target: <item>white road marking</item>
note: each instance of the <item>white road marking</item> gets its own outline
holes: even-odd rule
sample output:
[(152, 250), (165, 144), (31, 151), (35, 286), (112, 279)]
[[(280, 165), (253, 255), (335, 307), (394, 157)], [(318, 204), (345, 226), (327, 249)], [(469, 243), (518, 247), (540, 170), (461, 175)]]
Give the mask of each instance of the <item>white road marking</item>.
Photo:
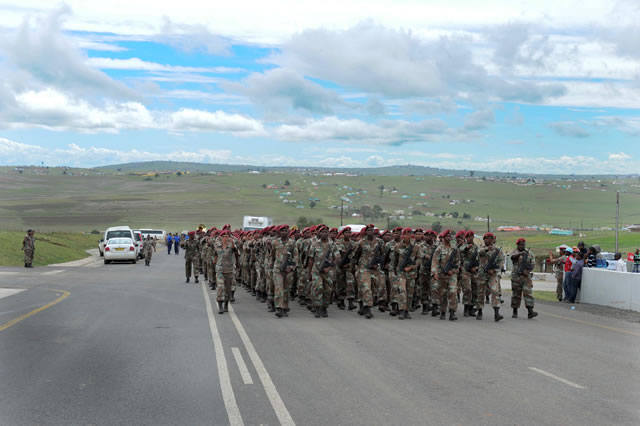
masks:
[(235, 312), (231, 304), (229, 306), (229, 313), (235, 325), (261, 381), (268, 397), (281, 425), (291, 426), (295, 426), (294, 422), (261, 360)]
[(243, 358), (239, 348), (237, 347), (232, 347), (232, 351), (242, 377), (244, 384), (252, 384), (254, 383), (246, 365)]
[(42, 275), (54, 275), (62, 272), (65, 270), (52, 270), (54, 271), (50, 271), (42, 273)]
[(19, 272), (11, 271), (0, 271), (0, 276), (5, 275), (15, 275), (19, 274)]
[(546, 376), (563, 383), (576, 388), (579, 389), (584, 389), (584, 387), (565, 379), (548, 372), (545, 371), (534, 367), (529, 367), (529, 369), (536, 372)]
[(208, 293), (203, 279), (202, 286), (210, 328), (214, 346), (221, 389), (225, 406), (228, 416), (230, 425), (235, 425), (242, 426), (243, 422), (235, 397), (231, 383), (229, 373), (220, 335), (217, 328)]
[(14, 295), (26, 290), (27, 289), (18, 289), (4, 288), (0, 288), (0, 299)]

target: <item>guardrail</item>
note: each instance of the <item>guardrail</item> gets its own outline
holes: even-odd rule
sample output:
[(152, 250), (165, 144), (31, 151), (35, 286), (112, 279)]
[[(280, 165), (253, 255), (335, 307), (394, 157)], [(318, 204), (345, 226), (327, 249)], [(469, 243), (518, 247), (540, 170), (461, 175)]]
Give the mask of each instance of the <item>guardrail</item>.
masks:
[(612, 307), (640, 312), (640, 273), (625, 273), (596, 268), (584, 268), (580, 297), (581, 302)]

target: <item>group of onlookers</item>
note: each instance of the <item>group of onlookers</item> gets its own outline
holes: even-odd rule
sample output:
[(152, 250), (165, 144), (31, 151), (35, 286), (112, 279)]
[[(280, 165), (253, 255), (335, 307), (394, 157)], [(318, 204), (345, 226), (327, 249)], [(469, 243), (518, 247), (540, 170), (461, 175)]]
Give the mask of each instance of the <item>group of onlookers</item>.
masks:
[(165, 242), (167, 247), (168, 253), (169, 254), (171, 254), (171, 250), (173, 246), (175, 254), (178, 255), (179, 253), (181, 237), (178, 233), (170, 234), (172, 233), (167, 233)]
[[(549, 256), (549, 262), (554, 266), (557, 282), (556, 294), (559, 301), (570, 303), (575, 303), (578, 291), (581, 287), (583, 268), (605, 268), (609, 270), (620, 272), (627, 272), (627, 263), (620, 252), (616, 253), (613, 260), (608, 261), (603, 258), (600, 248), (597, 244), (586, 249), (584, 242), (580, 241), (576, 247), (566, 247), (562, 246), (559, 248), (560, 252), (558, 257), (554, 257), (550, 251)], [(640, 248), (634, 253), (634, 261), (633, 272), (640, 273)]]

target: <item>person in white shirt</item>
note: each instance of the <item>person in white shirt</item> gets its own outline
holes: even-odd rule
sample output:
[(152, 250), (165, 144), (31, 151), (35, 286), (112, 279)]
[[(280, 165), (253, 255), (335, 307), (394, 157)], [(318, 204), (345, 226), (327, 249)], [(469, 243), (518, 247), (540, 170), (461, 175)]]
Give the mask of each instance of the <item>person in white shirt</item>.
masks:
[(627, 272), (627, 268), (626, 261), (622, 260), (621, 258), (622, 254), (618, 252), (614, 255), (614, 259), (613, 261), (609, 261), (609, 265), (607, 269), (619, 272)]

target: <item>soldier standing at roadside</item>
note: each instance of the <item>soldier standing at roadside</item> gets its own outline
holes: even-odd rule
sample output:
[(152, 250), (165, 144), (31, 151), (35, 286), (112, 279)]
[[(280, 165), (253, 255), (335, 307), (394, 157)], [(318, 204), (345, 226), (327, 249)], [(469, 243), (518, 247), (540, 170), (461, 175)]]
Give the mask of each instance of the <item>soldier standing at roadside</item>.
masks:
[(499, 274), (504, 260), (504, 256), (499, 248), (495, 248), (495, 236), (490, 231), (483, 235), (484, 246), (478, 250), (479, 262), (479, 270), (478, 275), (479, 279), (478, 286), (478, 293), (476, 301), (477, 312), (476, 317), (477, 320), (482, 320), (485, 301), (485, 292), (490, 296), (490, 301), (494, 311), (494, 320), (497, 322), (504, 318), (499, 312), (500, 306), (500, 279)]
[(525, 306), (528, 311), (528, 318), (531, 319), (539, 315), (534, 310), (533, 285), (530, 274), (533, 272), (535, 265), (535, 259), (534, 255), (530, 250), (526, 248), (526, 241), (523, 237), (516, 241), (517, 247), (510, 255), (513, 265), (511, 280), (512, 284), (512, 297), (511, 306), (513, 310), (512, 318), (517, 318), (522, 296), (524, 292)]
[(145, 265), (150, 267), (150, 263), (154, 249), (154, 246), (153, 241), (150, 235), (147, 235), (146, 239), (143, 242), (143, 252), (145, 260)]
[(460, 279), (462, 290), (462, 302), (464, 306), (464, 317), (470, 316), (474, 318), (475, 314), (474, 310), (477, 300), (477, 283), (478, 279), (477, 274), (479, 266), (478, 247), (474, 243), (474, 235), (473, 231), (469, 231), (464, 234), (465, 242), (459, 248), (461, 251), (461, 258)]
[(554, 257), (552, 252), (549, 252), (549, 261), (553, 266), (555, 270), (555, 276), (557, 281), (556, 294), (558, 300), (560, 303), (563, 299), (563, 291), (564, 269), (564, 265), (566, 261), (565, 248), (560, 246), (560, 252), (558, 258)]
[(29, 228), (26, 235), (23, 240), (22, 247), (24, 254), (24, 268), (33, 268), (33, 262), (35, 251), (35, 239), (34, 235), (35, 231)]

